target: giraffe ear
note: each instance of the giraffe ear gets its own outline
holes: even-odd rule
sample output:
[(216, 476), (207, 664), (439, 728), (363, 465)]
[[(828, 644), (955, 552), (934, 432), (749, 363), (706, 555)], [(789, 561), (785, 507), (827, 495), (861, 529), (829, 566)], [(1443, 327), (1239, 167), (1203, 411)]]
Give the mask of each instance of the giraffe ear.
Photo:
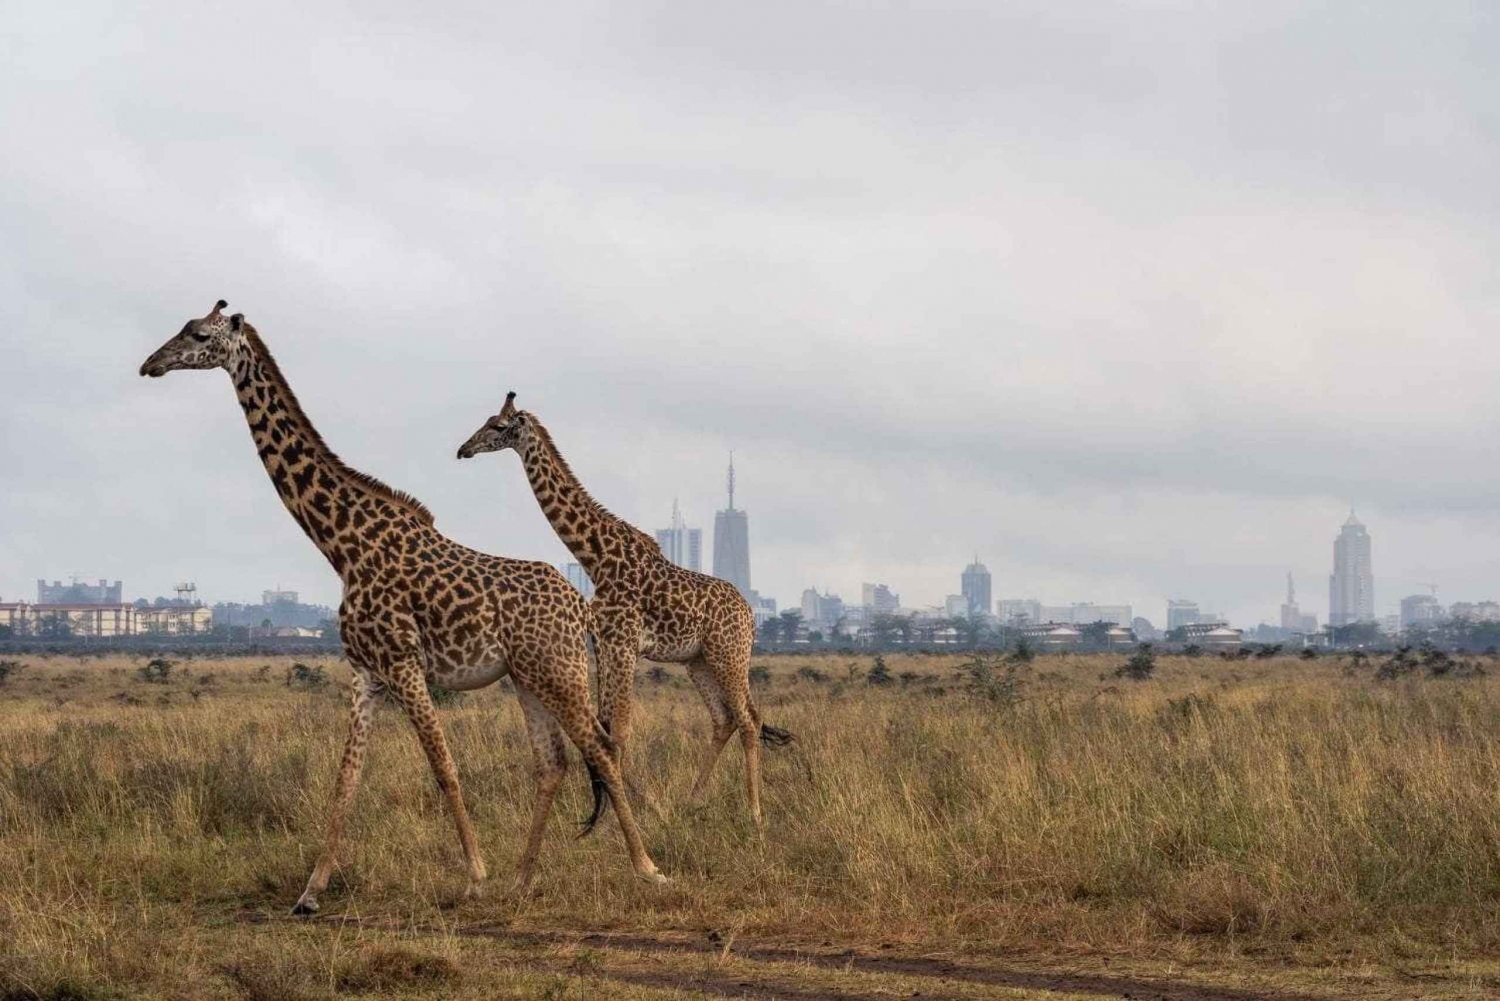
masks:
[(244, 313), (235, 313), (230, 318), (230, 326), (233, 331), (239, 331), (243, 328), (244, 317)]

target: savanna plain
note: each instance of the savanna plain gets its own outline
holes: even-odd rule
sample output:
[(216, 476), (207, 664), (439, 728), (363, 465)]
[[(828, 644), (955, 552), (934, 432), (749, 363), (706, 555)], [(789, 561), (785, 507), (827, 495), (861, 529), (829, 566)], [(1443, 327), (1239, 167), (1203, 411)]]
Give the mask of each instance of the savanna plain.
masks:
[(1025, 662), (968, 655), (813, 655), (759, 656), (752, 672), (765, 720), (795, 732), (795, 744), (763, 754), (767, 827), (759, 836), (747, 818), (738, 743), (728, 746), (703, 809), (685, 806), (709, 723), (681, 667), (642, 667), (632, 771), (649, 851), (673, 882), (658, 889), (632, 878), (612, 815), (587, 840), (575, 838), (589, 792), (576, 760), (558, 798), (534, 891), (522, 900), (505, 893), (531, 806), (530, 754), (517, 704), (505, 685), (447, 700), (441, 711), (492, 876), (486, 895), (470, 900), (453, 827), (408, 724), (392, 706), (382, 711), (334, 880), (313, 920), (288, 915), (319, 850), (345, 725), (348, 667), (337, 659), (17, 656), (0, 665), (0, 999), (441, 997), (446, 998), (1187, 998), (1468, 998), (1500, 995), (1500, 662), (1484, 657), (1382, 670), (1383, 657), (1160, 658), (1146, 681), (1115, 675), (1126, 655), (1048, 656)]

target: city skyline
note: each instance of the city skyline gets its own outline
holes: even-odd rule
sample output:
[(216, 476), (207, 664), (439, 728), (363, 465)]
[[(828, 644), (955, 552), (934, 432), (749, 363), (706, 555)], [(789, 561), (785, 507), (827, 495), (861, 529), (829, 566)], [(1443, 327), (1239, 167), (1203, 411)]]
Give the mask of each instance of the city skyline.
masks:
[[(1285, 573), (1286, 594), (1277, 616), (1266, 614), (1253, 618), (1241, 618), (1208, 610), (1212, 604), (1180, 596), (1162, 601), (1160, 620), (1148, 604), (1102, 604), (1070, 594), (1055, 601), (1001, 591), (993, 598), (993, 574), (976, 558), (955, 573), (960, 590), (932, 601), (902, 601), (896, 587), (864, 581), (858, 586), (859, 602), (843, 600), (844, 589), (826, 586), (801, 588), (795, 596), (752, 593), (757, 598), (780, 602), (783, 608), (815, 609), (823, 619), (823, 608), (872, 607), (879, 611), (938, 609), (952, 614), (959, 598), (967, 609), (986, 606), (1001, 623), (1022, 614), (1031, 622), (1084, 623), (1103, 620), (1128, 625), (1137, 616), (1163, 631), (1185, 623), (1214, 620), (1248, 628), (1260, 625), (1276, 625), (1297, 632), (1317, 631), (1318, 614), (1308, 612), (1297, 602), (1293, 572)], [(1350, 510), (1334, 543), (1335, 574), (1330, 575), (1329, 599), (1356, 602), (1354, 610), (1335, 620), (1331, 605), (1327, 623), (1340, 626), (1350, 622), (1425, 621), (1445, 612), (1436, 599), (1436, 582), (1420, 582), (1434, 592), (1430, 598), (1403, 592), (1389, 600), (1396, 610), (1384, 613), (1370, 612), (1373, 583), (1371, 568), (1371, 539), (1367, 528)], [(122, 580), (102, 578), (90, 585), (80, 574), (71, 574), (67, 584), (60, 578), (34, 578), (38, 603), (69, 598), (94, 604), (96, 594), (121, 600)], [(1452, 606), (1483, 617), (1495, 606), (1490, 592), (1464, 595)], [(564, 560), (554, 565), (587, 597), (593, 587), (576, 561)], [(687, 527), (674, 497), (672, 528), (656, 532), (659, 545), (664, 534), (676, 530), (685, 545), (692, 530)], [(296, 602), (299, 590), (277, 587), (262, 590), (262, 603), (269, 604), (275, 599)], [(174, 579), (174, 585), (157, 593), (190, 588), (196, 593), (197, 584)], [(744, 510), (730, 506), (717, 514), (732, 512), (741, 517), (741, 533), (748, 529)], [(237, 603), (232, 599), (213, 595), (204, 604)], [(733, 505), (734, 477), (731, 459), (728, 502)], [(0, 601), (28, 600), (0, 592)], [(1172, 606), (1181, 606), (1182, 615), (1174, 618)], [(144, 591), (127, 603), (146, 599)], [(748, 557), (748, 538), (740, 536)], [(1028, 590), (1024, 584), (1016, 583), (1018, 590)]]

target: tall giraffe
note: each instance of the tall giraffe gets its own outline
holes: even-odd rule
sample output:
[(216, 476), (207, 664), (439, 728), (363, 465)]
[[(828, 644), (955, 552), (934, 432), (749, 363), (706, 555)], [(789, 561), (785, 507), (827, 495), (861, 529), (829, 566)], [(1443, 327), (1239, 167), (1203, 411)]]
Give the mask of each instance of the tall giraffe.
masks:
[(395, 701), (410, 719), (452, 813), (469, 871), (468, 893), (477, 893), (487, 874), (461, 792), (458, 775), (425, 683), (453, 690), (477, 689), (510, 675), (520, 700), (534, 754), (535, 795), (532, 820), (515, 878), (516, 891), (528, 889), (556, 787), (567, 769), (564, 735), (580, 748), (593, 782), (594, 811), (584, 827), (587, 833), (602, 813), (605, 796), (612, 800), (636, 875), (649, 881), (664, 882), (642, 844), (625, 792), (616, 748), (592, 710), (588, 677), (585, 603), (557, 570), (544, 563), (489, 556), (461, 546), (437, 532), (430, 512), (417, 500), (345, 465), (324, 442), (305, 414), (262, 339), (241, 314), (224, 317), (222, 299), (206, 317), (190, 321), (146, 360), (139, 373), (156, 378), (178, 369), (224, 369), (230, 375), (261, 461), (285, 507), (343, 580), (339, 630), (354, 673), (352, 708), (323, 851), (293, 913), (314, 914), (331, 874), (346, 815), (357, 790), (374, 711), (383, 694)]
[(459, 458), (511, 448), (520, 455), (534, 494), (553, 529), (592, 579), (596, 591), (589, 605), (599, 656), (601, 718), (624, 755), (630, 737), (634, 675), (637, 658), (685, 665), (712, 718), (713, 732), (691, 792), (692, 803), (702, 804), (712, 772), (725, 744), (736, 731), (740, 732), (746, 765), (746, 788), (751, 816), (757, 826), (761, 825), (759, 740), (779, 747), (793, 739), (787, 731), (763, 724), (751, 693), (748, 675), (754, 636), (754, 615), (746, 599), (728, 582), (679, 567), (665, 558), (654, 540), (601, 506), (579, 482), (543, 424), (532, 413), (516, 410), (512, 391), (498, 414), (488, 419), (458, 450)]

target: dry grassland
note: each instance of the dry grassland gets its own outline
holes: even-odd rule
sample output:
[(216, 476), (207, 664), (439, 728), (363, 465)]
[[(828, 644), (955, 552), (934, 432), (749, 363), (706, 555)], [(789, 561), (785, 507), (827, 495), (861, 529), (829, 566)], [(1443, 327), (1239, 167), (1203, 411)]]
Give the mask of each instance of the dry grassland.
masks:
[(642, 998), (1016, 998), (1489, 997), (1500, 985), (1500, 663), (1483, 662), (1485, 674), (1376, 681), (1373, 662), (1165, 658), (1145, 683), (1105, 677), (1124, 657), (1051, 657), (975, 680), (959, 656), (889, 656), (890, 685), (869, 684), (869, 656), (759, 658), (758, 697), (767, 721), (796, 732), (796, 745), (764, 754), (767, 835), (758, 839), (744, 812), (738, 747), (726, 749), (707, 808), (683, 809), (708, 722), (681, 668), (642, 669), (633, 776), (666, 808), (641, 814), (649, 850), (674, 883), (654, 890), (632, 879), (612, 819), (587, 841), (571, 837), (588, 804), (581, 767), (566, 780), (530, 899), (503, 895), (529, 814), (531, 761), (515, 699), (499, 688), (461, 697), (443, 715), (493, 878), (487, 897), (463, 901), (464, 872), (452, 828), (416, 743), (395, 709), (382, 712), (338, 872), (315, 922), (286, 917), (315, 860), (343, 733), (345, 665), (323, 660), (294, 678), (289, 660), (178, 661), (165, 678), (143, 678), (144, 658), (25, 658), (0, 684), (0, 999), (434, 997)]

